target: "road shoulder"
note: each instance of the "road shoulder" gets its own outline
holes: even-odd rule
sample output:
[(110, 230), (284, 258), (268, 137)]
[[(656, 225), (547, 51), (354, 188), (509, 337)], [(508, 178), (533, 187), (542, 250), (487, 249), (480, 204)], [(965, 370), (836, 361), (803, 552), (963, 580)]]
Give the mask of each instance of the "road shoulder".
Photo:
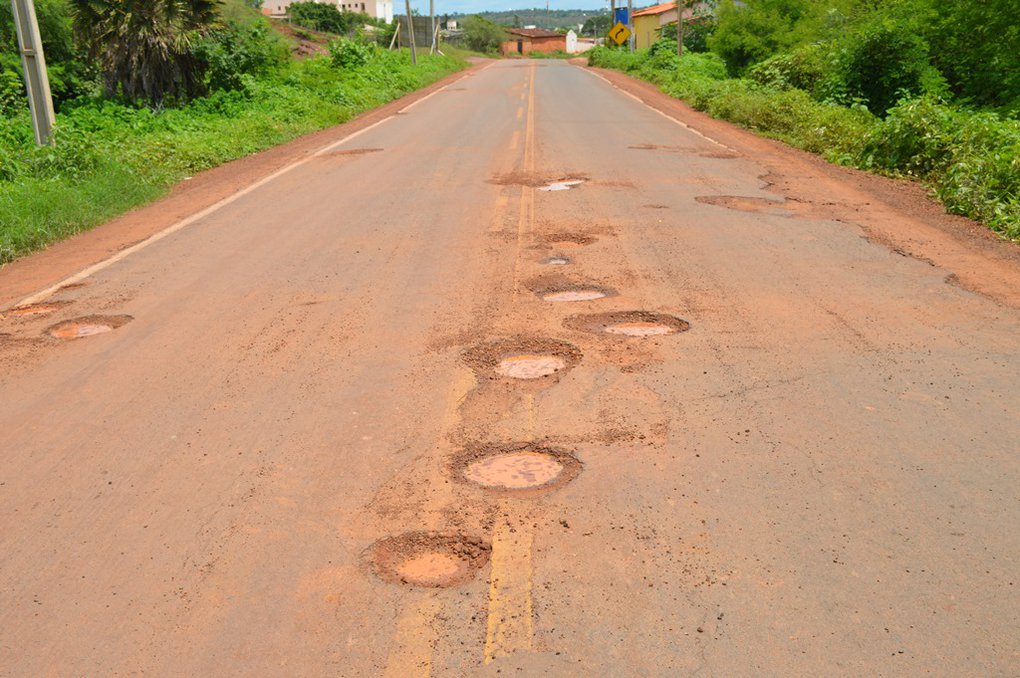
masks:
[(894, 179), (828, 163), (818, 156), (760, 136), (730, 123), (713, 118), (666, 94), (653, 85), (613, 70), (590, 67), (572, 60), (573, 64), (602, 78), (618, 89), (635, 97), (645, 104), (746, 157), (752, 157), (766, 170), (760, 177), (769, 191), (779, 194), (811, 216), (860, 226), (869, 240), (883, 244), (897, 254), (915, 258), (947, 270), (947, 281), (1013, 308), (1020, 308), (1020, 245), (1001, 239), (980, 223), (964, 217), (948, 214), (940, 203), (928, 196), (923, 186), (916, 182)]

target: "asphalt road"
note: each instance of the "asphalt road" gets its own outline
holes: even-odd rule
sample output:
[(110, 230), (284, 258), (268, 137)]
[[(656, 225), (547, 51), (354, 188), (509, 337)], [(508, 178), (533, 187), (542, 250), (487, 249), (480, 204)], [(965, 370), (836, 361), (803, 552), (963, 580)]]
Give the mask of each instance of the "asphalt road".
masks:
[[(0, 671), (5, 675), (521, 675), (678, 676), (1020, 675), (1020, 312), (1012, 303), (958, 284), (981, 273), (897, 248), (862, 227), (871, 213), (902, 214), (904, 239), (914, 238), (909, 213), (876, 198), (859, 202), (860, 223), (834, 214), (850, 199), (836, 194), (828, 205), (777, 193), (765, 165), (785, 162), (681, 125), (578, 66), (556, 61), (506, 61), (483, 68), (171, 232), (133, 248), (31, 301), (67, 303), (36, 315), (7, 314), (0, 322)], [(531, 380), (504, 376), (501, 367), (557, 371)], [(56, 339), (76, 317), (92, 336)], [(1002, 280), (1018, 280), (1015, 264), (988, 263)]]

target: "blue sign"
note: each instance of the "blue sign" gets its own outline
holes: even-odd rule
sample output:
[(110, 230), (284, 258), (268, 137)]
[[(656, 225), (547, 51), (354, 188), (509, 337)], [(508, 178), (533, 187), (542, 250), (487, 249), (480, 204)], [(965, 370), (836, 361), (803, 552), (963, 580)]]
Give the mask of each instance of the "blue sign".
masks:
[(628, 26), (628, 10), (626, 6), (621, 8), (615, 8), (615, 14), (613, 24), (621, 23)]

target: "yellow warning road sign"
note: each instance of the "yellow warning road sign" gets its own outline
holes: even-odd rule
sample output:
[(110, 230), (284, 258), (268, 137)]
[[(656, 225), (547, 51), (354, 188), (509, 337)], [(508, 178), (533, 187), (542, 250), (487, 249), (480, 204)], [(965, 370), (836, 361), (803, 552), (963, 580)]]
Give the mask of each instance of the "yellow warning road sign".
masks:
[(618, 45), (624, 44), (630, 36), (630, 31), (625, 24), (621, 22), (617, 22), (608, 33), (608, 37), (614, 41)]

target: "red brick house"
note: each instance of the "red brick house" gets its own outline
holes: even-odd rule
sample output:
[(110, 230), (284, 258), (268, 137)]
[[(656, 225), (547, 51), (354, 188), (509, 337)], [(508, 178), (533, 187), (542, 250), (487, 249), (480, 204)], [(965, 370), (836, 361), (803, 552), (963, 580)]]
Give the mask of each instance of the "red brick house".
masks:
[(525, 55), (533, 51), (543, 52), (566, 51), (566, 36), (557, 32), (539, 29), (507, 28), (508, 39), (501, 46), (502, 55), (514, 54)]

